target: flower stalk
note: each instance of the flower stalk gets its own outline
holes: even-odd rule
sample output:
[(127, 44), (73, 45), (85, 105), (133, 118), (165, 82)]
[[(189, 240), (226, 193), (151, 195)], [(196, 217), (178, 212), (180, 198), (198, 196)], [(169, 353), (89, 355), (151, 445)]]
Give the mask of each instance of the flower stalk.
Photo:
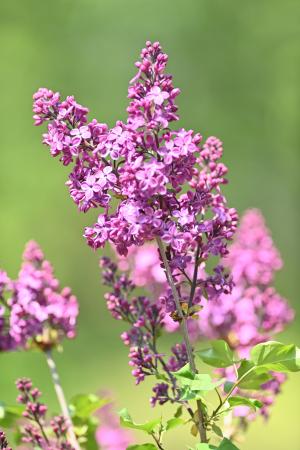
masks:
[[(179, 316), (181, 320), (181, 328), (184, 340), (186, 347), (189, 364), (192, 372), (195, 374), (197, 373), (197, 369), (195, 363), (192, 345), (191, 345), (188, 331), (186, 318), (182, 310), (179, 296), (178, 291), (175, 285), (174, 281), (163, 243), (160, 237), (157, 237), (156, 239), (163, 262), (168, 283), (171, 289)], [(204, 415), (203, 406), (201, 400), (197, 401), (198, 418), (199, 420), (197, 424), (201, 441), (201, 442), (207, 443), (207, 438), (205, 426), (204, 421)]]
[(56, 365), (52, 355), (52, 350), (48, 349), (44, 351), (53, 382), (57, 397), (62, 413), (64, 417), (67, 421), (69, 426), (68, 431), (68, 438), (71, 444), (75, 450), (81, 450), (79, 445), (75, 434), (72, 420), (70, 414), (66, 399), (64, 393), (60, 380)]

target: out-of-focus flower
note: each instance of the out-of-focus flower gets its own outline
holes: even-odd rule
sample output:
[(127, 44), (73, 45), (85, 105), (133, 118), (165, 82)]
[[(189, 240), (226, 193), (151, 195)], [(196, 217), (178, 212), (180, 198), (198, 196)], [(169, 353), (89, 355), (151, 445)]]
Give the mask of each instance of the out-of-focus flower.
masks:
[(133, 441), (133, 437), (127, 429), (121, 428), (119, 419), (113, 410), (113, 406), (111, 403), (106, 405), (99, 410), (97, 414), (100, 420), (100, 424), (96, 432), (96, 438), (97, 442), (102, 450), (125, 450)]
[[(271, 284), (273, 280), (275, 272), (282, 267), (282, 261), (278, 251), (275, 247), (262, 215), (258, 210), (247, 210), (244, 215), (234, 242), (230, 247), (228, 256), (222, 261), (231, 271), (235, 285), (230, 295), (221, 295), (211, 302), (204, 302), (200, 314), (199, 321), (191, 323), (190, 331), (195, 340), (204, 336), (210, 339), (225, 339), (232, 349), (236, 350), (241, 358), (248, 358), (251, 347), (257, 344), (274, 338), (276, 334), (282, 331), (294, 319), (294, 312), (285, 299), (279, 295)], [(264, 406), (260, 411), (266, 418), (269, 413), (269, 407), (274, 401), (274, 397), (280, 390), (280, 386), (286, 378), (284, 374), (274, 375), (274, 380), (262, 386), (262, 391), (257, 396)], [(221, 375), (233, 380), (235, 376), (233, 369), (223, 369)], [(250, 412), (248, 407), (240, 407), (235, 409), (235, 414), (245, 415)], [(255, 417), (251, 413), (250, 418)]]
[(75, 336), (76, 321), (78, 313), (78, 301), (69, 288), (60, 289), (59, 282), (54, 276), (51, 264), (45, 259), (41, 249), (33, 240), (26, 245), (23, 257), (23, 262), (17, 280), (10, 281), (4, 272), (0, 272), (0, 280), (2, 304), (0, 315), (1, 350), (11, 350), (21, 347), (26, 347), (34, 342), (44, 349), (49, 348), (59, 343), (63, 337), (71, 338)]

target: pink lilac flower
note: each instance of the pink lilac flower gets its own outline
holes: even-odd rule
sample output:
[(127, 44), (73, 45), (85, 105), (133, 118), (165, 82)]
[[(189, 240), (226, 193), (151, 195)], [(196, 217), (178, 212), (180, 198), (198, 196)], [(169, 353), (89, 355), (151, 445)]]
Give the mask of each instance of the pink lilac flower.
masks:
[[(48, 131), (44, 136), (44, 143), (49, 146), (52, 156), (58, 156), (64, 165), (75, 163), (67, 181), (71, 197), (81, 211), (85, 212), (92, 208), (100, 209), (96, 223), (86, 228), (84, 234), (88, 244), (94, 249), (103, 248), (107, 242), (113, 245), (120, 255), (127, 255), (131, 248), (141, 246), (160, 237), (166, 246), (175, 281), (180, 282), (176, 275), (184, 269), (187, 261), (198, 266), (194, 255), (204, 264), (211, 256), (224, 257), (227, 253), (227, 244), (234, 234), (237, 224), (236, 210), (228, 207), (221, 188), (226, 182), (227, 169), (221, 161), (223, 150), (222, 142), (213, 136), (204, 141), (201, 134), (186, 129), (170, 130), (169, 125), (179, 119), (175, 102), (180, 90), (174, 87), (172, 76), (166, 73), (167, 57), (158, 42), (147, 42), (136, 65), (137, 73), (130, 83), (128, 91), (129, 103), (126, 122), (119, 121), (111, 128), (94, 120), (87, 122), (87, 109), (79, 106), (71, 96), (62, 102), (59, 94), (43, 88), (34, 95), (34, 117), (36, 126), (48, 121)], [(206, 295), (220, 295), (229, 285), (222, 267), (218, 266), (208, 279), (198, 279), (198, 291), (205, 289), (205, 283), (210, 285)], [(219, 289), (213, 288), (218, 283)]]
[(282, 261), (278, 252), (265, 225), (261, 213), (256, 210), (248, 210), (243, 217), (235, 241), (230, 248), (229, 255), (222, 261), (232, 272), (235, 285), (230, 295), (221, 295), (212, 302), (207, 302), (202, 311), (199, 323), (200, 329), (199, 331), (209, 338), (226, 338), (232, 347), (237, 349), (241, 352), (247, 352), (249, 348), (256, 344), (267, 340), (283, 330), (288, 323), (293, 320), (294, 313), (285, 299), (281, 297), (271, 285), (275, 273), (282, 265)]
[[(257, 210), (248, 210), (243, 217), (235, 241), (230, 248), (228, 256), (222, 262), (231, 270), (235, 284), (230, 295), (222, 294), (210, 302), (204, 301), (199, 320), (190, 324), (191, 335), (196, 339), (202, 336), (212, 339), (225, 339), (232, 349), (236, 350), (241, 358), (248, 358), (251, 347), (257, 344), (274, 338), (276, 334), (282, 331), (294, 319), (294, 312), (287, 302), (274, 288), (271, 284), (274, 277), (274, 273), (282, 267), (282, 261), (264, 221), (262, 214)], [(257, 397), (266, 405), (260, 410), (265, 417), (269, 415), (268, 407), (274, 402), (274, 397), (280, 390), (280, 384), (284, 382), (286, 376), (275, 376), (274, 381), (262, 386), (263, 390)], [(235, 377), (234, 372), (230, 369), (222, 370), (222, 376)], [(246, 410), (249, 414), (249, 408), (240, 408), (236, 411), (244, 415)]]
[(11, 350), (30, 345), (32, 341), (44, 348), (55, 345), (64, 337), (71, 338), (75, 336), (76, 321), (78, 313), (78, 305), (77, 300), (68, 287), (61, 289), (58, 281), (54, 276), (53, 269), (49, 261), (45, 260), (41, 249), (33, 240), (26, 245), (23, 257), (23, 263), (16, 281), (10, 281), (2, 271), (0, 285), (6, 291), (5, 300), (2, 296), (4, 306), (0, 311), (1, 350)]
[(96, 431), (96, 438), (97, 442), (102, 450), (123, 450), (127, 448), (133, 441), (133, 437), (129, 431), (125, 429), (120, 427), (119, 419), (113, 411), (112, 408), (112, 404), (107, 404), (98, 411), (98, 415), (100, 419), (100, 424)]
[(125, 271), (130, 270), (130, 276), (135, 285), (142, 287), (147, 286), (148, 289), (154, 290), (154, 292), (158, 292), (162, 290), (162, 286), (166, 286), (166, 279), (164, 271), (162, 267), (157, 248), (153, 243), (143, 245), (142, 247), (130, 247), (127, 257), (117, 254), (118, 262), (118, 266), (121, 271)]

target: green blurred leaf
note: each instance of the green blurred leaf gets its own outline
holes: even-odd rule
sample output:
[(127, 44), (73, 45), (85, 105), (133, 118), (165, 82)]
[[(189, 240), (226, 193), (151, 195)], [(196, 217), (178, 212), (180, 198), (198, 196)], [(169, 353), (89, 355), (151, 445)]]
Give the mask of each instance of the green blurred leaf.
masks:
[(239, 450), (229, 439), (225, 438), (224, 438), (221, 443), (217, 448), (219, 450)]
[(179, 406), (174, 415), (175, 418), (177, 418), (181, 416), (183, 411), (183, 407), (181, 406)]
[(79, 394), (72, 398), (70, 404), (70, 408), (72, 415), (81, 419), (86, 419), (88, 418), (99, 409), (108, 403), (109, 399), (104, 399), (94, 394)]
[(225, 393), (227, 393), (231, 390), (235, 383), (230, 381), (226, 381), (224, 384), (224, 389)]
[(213, 432), (218, 436), (222, 438), (223, 438), (223, 433), (220, 427), (215, 424), (213, 424), (212, 427)]
[(242, 397), (243, 396), (233, 396), (229, 398), (228, 401), (231, 407), (242, 406), (247, 406), (254, 410), (255, 410), (262, 407), (262, 403), (259, 401), (254, 399), (254, 400)]
[(211, 347), (206, 349), (201, 350), (196, 352), (202, 360), (207, 364), (211, 366), (219, 368), (223, 368), (231, 366), (234, 364), (234, 354), (228, 345), (224, 340), (217, 340), (210, 342)]
[(126, 408), (124, 408), (119, 412), (120, 420), (122, 426), (128, 428), (130, 428), (146, 432), (146, 433), (151, 434), (155, 428), (161, 421), (160, 419), (156, 419), (151, 421), (146, 422), (142, 424), (138, 424), (134, 422)]
[(273, 341), (268, 342), (259, 344), (252, 348), (251, 353), (251, 361), (258, 367), (262, 366), (267, 369), (280, 372), (293, 372), (300, 371), (300, 349), (293, 344), (283, 344), (279, 342)]
[(0, 426), (4, 428), (12, 428), (18, 419), (20, 419), (25, 408), (24, 405), (16, 405), (10, 406), (5, 404), (4, 402), (0, 402)]
[(169, 419), (166, 423), (165, 427), (165, 431), (168, 431), (179, 426), (180, 425), (184, 424), (184, 420), (179, 418), (174, 417), (174, 418)]

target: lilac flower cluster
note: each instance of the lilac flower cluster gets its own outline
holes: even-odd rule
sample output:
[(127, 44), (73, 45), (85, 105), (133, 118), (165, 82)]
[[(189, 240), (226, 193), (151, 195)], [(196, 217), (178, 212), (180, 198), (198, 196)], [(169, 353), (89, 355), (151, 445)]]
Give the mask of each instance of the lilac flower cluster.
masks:
[(36, 446), (44, 450), (74, 450), (70, 443), (68, 442), (67, 437), (68, 426), (64, 417), (60, 416), (53, 417), (50, 423), (50, 430), (46, 425), (46, 420), (47, 406), (38, 400), (42, 393), (38, 389), (33, 387), (31, 380), (24, 378), (18, 380), (16, 383), (19, 394), (17, 399), (19, 403), (25, 405), (25, 410), (22, 415), (31, 422), (25, 425), (21, 430), (23, 443), (31, 444), (34, 449)]
[(178, 370), (187, 363), (187, 352), (184, 344), (178, 344), (171, 348), (172, 355), (167, 360), (164, 354), (160, 353), (157, 348), (157, 340), (161, 333), (165, 311), (164, 305), (159, 301), (155, 303), (145, 296), (133, 297), (135, 286), (131, 280), (124, 274), (119, 275), (117, 271), (117, 266), (109, 259), (103, 256), (100, 260), (104, 284), (110, 287), (111, 291), (105, 295), (108, 309), (115, 319), (127, 322), (130, 326), (129, 330), (123, 333), (121, 337), (125, 345), (129, 347), (129, 365), (133, 368), (132, 373), (136, 380), (136, 384), (140, 383), (148, 376), (152, 375), (159, 378), (161, 373), (171, 385), (172, 389), (172, 394), (169, 393), (169, 385), (165, 383), (161, 383), (154, 387), (154, 395), (151, 400), (153, 407), (158, 401), (161, 405), (167, 401), (178, 401), (178, 395), (176, 381), (171, 372)]
[(75, 329), (78, 312), (78, 305), (76, 297), (72, 294), (70, 288), (60, 289), (59, 282), (54, 276), (51, 264), (47, 261), (37, 243), (30, 241), (26, 246), (23, 256), (23, 262), (17, 280), (13, 281), (8, 278), (5, 272), (0, 272), (0, 297), (2, 305), (0, 311), (0, 346), (2, 351), (11, 350), (30, 345), (34, 343), (45, 349), (50, 348), (60, 342), (63, 337), (71, 338), (75, 337)]
[[(248, 357), (250, 348), (258, 343), (272, 339), (275, 335), (283, 330), (287, 324), (293, 320), (294, 313), (285, 299), (280, 296), (271, 285), (275, 272), (282, 267), (282, 261), (278, 251), (275, 247), (262, 215), (258, 210), (248, 210), (243, 217), (235, 241), (229, 248), (229, 254), (221, 261), (230, 271), (236, 284), (229, 295), (214, 296), (212, 301), (208, 301), (203, 297), (198, 301), (203, 307), (199, 315), (199, 320), (189, 320), (188, 325), (191, 337), (195, 342), (204, 338), (211, 339), (225, 339), (232, 349), (236, 350), (241, 358)], [(161, 293), (160, 299), (166, 301), (166, 311), (173, 310), (173, 305), (168, 310), (168, 288), (163, 271), (157, 250), (153, 244), (149, 244), (143, 253), (144, 247), (131, 249), (127, 258), (119, 256), (119, 267), (124, 270), (130, 270), (130, 275), (137, 284), (156, 293)], [(280, 392), (280, 387), (286, 378), (284, 374), (274, 374), (274, 379), (262, 386), (263, 392), (254, 394), (265, 405), (260, 410), (261, 414), (267, 417), (269, 413), (269, 407), (274, 401), (275, 396)], [(178, 323), (174, 322), (167, 313), (163, 321), (165, 329), (172, 332), (178, 329)], [(241, 415), (246, 415), (248, 419), (252, 419), (256, 416), (249, 412), (249, 408), (240, 406), (235, 412)], [(227, 369), (221, 371), (220, 376), (225, 376), (231, 381), (235, 381), (235, 371)], [(192, 265), (188, 264), (186, 270), (188, 274), (192, 277)], [(184, 288), (181, 297), (185, 298)], [(242, 395), (247, 397), (247, 393), (243, 391)], [(205, 272), (200, 276), (205, 279)]]
[[(191, 331), (195, 338), (204, 335), (210, 339), (223, 339), (227, 341), (231, 348), (237, 351), (241, 358), (248, 358), (251, 347), (257, 344), (271, 339), (285, 328), (287, 324), (293, 320), (294, 312), (285, 299), (281, 297), (271, 285), (275, 272), (282, 267), (282, 261), (278, 251), (275, 247), (262, 215), (258, 210), (248, 210), (244, 215), (234, 243), (230, 248), (229, 254), (223, 264), (230, 268), (236, 285), (229, 296), (221, 295), (212, 302), (207, 302), (202, 310), (198, 322), (191, 323)], [(274, 402), (274, 398), (280, 391), (280, 386), (287, 377), (283, 374), (273, 374), (274, 379), (262, 386), (262, 392), (255, 394), (264, 405), (260, 411), (266, 418), (269, 414), (269, 406)], [(249, 419), (254, 418), (254, 414), (249, 414), (249, 407), (238, 407), (235, 412), (242, 416), (247, 415)], [(233, 371), (227, 369), (222, 371), (221, 375), (231, 379), (236, 379)], [(244, 391), (242, 396), (248, 396)]]
[(229, 256), (222, 261), (232, 272), (235, 285), (230, 296), (221, 296), (213, 302), (208, 303), (201, 312), (199, 326), (202, 333), (209, 338), (226, 338), (232, 348), (236, 349), (243, 355), (247, 356), (248, 349), (258, 343), (268, 340), (283, 330), (288, 323), (293, 319), (294, 313), (285, 299), (280, 296), (271, 285), (275, 272), (282, 267), (282, 261), (278, 252), (274, 245), (269, 232), (265, 225), (264, 220), (260, 212), (256, 210), (249, 210), (244, 215), (234, 243), (230, 248)]
[[(76, 103), (72, 96), (61, 102), (59, 94), (43, 88), (34, 95), (34, 117), (36, 126), (48, 121), (48, 130), (44, 137), (44, 143), (49, 146), (51, 155), (58, 156), (64, 165), (74, 164), (67, 183), (71, 196), (80, 210), (85, 212), (92, 208), (104, 208), (95, 225), (86, 228), (85, 235), (88, 244), (95, 249), (104, 246), (107, 241), (116, 247), (118, 254), (125, 255), (132, 246), (138, 246), (159, 237), (167, 246), (173, 271), (184, 271), (189, 262), (205, 262), (211, 255), (224, 257), (227, 253), (227, 242), (233, 237), (237, 224), (237, 212), (227, 207), (226, 200), (221, 191), (221, 186), (226, 183), (227, 168), (220, 161), (223, 152), (222, 143), (216, 137), (210, 137), (202, 143), (202, 136), (190, 130), (181, 129), (174, 131), (169, 128), (169, 123), (178, 120), (176, 98), (180, 91), (173, 86), (172, 76), (165, 73), (168, 56), (163, 53), (159, 43), (147, 42), (141, 54), (141, 60), (136, 63), (138, 72), (131, 81), (128, 92), (130, 103), (127, 109), (128, 116), (126, 123), (118, 121), (115, 127), (111, 128), (94, 120), (87, 122), (87, 109)], [(209, 294), (214, 295), (224, 291), (223, 268), (217, 266), (218, 276), (211, 277), (210, 282), (211, 289), (218, 283), (219, 290), (210, 289)]]

